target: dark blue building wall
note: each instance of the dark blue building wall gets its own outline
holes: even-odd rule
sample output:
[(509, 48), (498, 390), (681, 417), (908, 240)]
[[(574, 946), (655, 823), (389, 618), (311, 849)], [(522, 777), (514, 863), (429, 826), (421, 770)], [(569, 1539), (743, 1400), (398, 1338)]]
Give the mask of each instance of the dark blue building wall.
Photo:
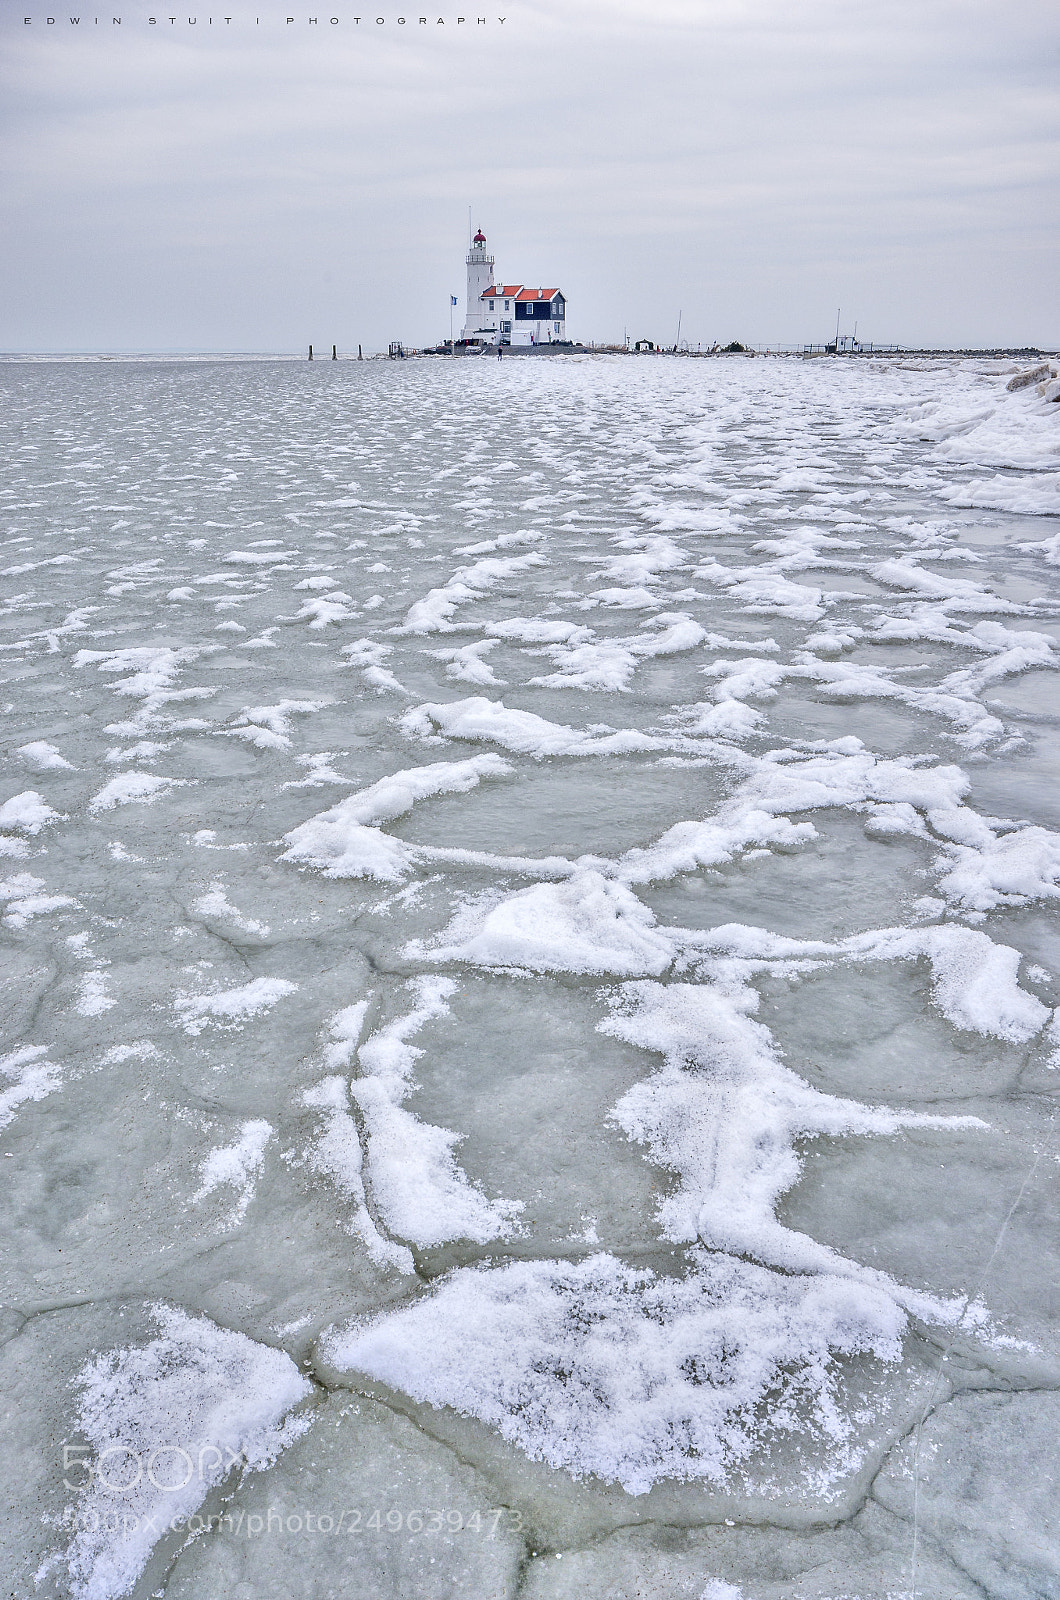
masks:
[(522, 320), (534, 319), (545, 320), (550, 320), (554, 317), (559, 319), (564, 317), (564, 303), (561, 297), (550, 302), (546, 301), (530, 301), (524, 302), (516, 301), (514, 309), (516, 318)]

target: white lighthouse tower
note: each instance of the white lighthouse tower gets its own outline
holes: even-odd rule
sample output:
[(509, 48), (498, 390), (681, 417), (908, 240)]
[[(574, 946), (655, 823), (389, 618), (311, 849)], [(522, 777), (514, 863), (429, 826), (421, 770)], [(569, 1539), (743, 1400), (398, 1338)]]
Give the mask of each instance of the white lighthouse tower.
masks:
[(490, 302), (484, 302), (482, 297), (493, 284), (494, 266), (494, 256), (486, 253), (486, 237), (480, 228), (471, 241), (466, 259), (467, 267), (467, 294), (466, 319), (462, 335), (464, 339), (473, 338), (481, 332), (486, 324), (495, 332), (495, 325)]

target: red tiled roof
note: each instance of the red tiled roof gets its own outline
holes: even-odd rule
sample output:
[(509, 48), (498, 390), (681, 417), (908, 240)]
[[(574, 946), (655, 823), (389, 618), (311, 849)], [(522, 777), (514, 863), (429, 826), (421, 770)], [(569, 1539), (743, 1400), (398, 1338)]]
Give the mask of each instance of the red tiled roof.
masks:
[(558, 288), (532, 289), (516, 284), (515, 285), (491, 286), (481, 295), (480, 299), (513, 298), (524, 302), (535, 301), (549, 301), (562, 293)]

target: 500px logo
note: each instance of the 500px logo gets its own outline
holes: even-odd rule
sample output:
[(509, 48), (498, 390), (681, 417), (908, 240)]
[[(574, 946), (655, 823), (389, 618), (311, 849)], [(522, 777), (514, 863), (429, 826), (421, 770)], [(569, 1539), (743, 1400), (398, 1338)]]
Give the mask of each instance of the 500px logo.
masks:
[(97, 1454), (88, 1446), (65, 1444), (63, 1450), (64, 1486), (69, 1490), (82, 1490), (93, 1484), (115, 1493), (126, 1493), (145, 1481), (159, 1491), (170, 1492), (183, 1489), (196, 1477), (200, 1483), (211, 1484), (245, 1461), (244, 1452), (210, 1443), (191, 1449), (178, 1445), (161, 1445), (149, 1451), (139, 1451), (122, 1444), (109, 1445)]

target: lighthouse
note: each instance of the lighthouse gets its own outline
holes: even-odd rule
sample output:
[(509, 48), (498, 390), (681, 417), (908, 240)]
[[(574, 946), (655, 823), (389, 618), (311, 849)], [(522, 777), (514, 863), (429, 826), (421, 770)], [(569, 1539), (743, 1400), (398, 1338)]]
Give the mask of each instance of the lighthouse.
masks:
[(471, 239), (467, 257), (467, 298), (466, 319), (459, 342), (462, 348), (480, 351), (487, 347), (499, 346), (532, 348), (553, 345), (567, 346), (565, 297), (559, 288), (532, 288), (520, 283), (494, 283), (494, 256), (486, 252), (486, 235), (479, 229)]
[[(494, 266), (494, 256), (486, 252), (486, 237), (480, 228), (471, 241), (466, 259), (467, 269), (467, 288), (466, 319), (462, 335), (464, 339), (474, 338), (481, 333), (490, 316), (491, 306), (481, 298), (493, 284)], [(490, 331), (495, 334), (495, 323)]]

